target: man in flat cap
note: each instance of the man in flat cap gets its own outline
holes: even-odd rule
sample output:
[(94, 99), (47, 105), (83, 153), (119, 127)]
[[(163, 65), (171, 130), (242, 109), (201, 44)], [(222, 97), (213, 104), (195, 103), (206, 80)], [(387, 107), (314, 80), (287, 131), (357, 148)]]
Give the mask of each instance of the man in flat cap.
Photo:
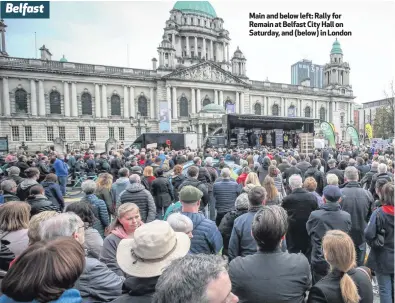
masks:
[(221, 252), (223, 245), (223, 239), (214, 221), (208, 219), (201, 213), (199, 213), (200, 202), (203, 194), (200, 190), (192, 186), (188, 185), (183, 187), (179, 193), (180, 202), (182, 203), (182, 213), (191, 219), (193, 223), (193, 237), (191, 240), (190, 252), (194, 254), (202, 253), (211, 254), (217, 254)]
[(340, 203), (342, 198), (342, 194), (338, 186), (332, 185), (327, 185), (323, 191), (323, 199), (324, 203), (319, 210), (312, 211), (306, 225), (307, 232), (310, 237), (312, 248), (311, 261), (313, 284), (317, 283), (321, 279), (326, 276), (329, 270), (329, 265), (325, 260), (322, 248), (322, 239), (328, 230), (335, 230), (335, 229), (344, 231), (345, 233), (349, 233), (351, 229), (351, 215), (345, 211), (341, 210)]

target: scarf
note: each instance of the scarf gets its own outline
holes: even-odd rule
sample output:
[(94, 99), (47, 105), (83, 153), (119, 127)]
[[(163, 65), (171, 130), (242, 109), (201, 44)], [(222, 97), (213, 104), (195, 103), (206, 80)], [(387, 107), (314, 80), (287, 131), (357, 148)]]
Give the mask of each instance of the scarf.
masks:
[(121, 239), (125, 239), (129, 238), (129, 236), (125, 231), (123, 227), (116, 227), (115, 229), (110, 232), (115, 235)]

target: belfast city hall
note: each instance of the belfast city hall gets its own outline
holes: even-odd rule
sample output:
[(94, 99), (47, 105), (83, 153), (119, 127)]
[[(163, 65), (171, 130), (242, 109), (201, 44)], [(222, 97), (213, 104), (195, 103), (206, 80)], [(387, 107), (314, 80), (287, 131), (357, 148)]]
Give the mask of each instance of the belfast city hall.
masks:
[[(233, 54), (229, 54), (230, 34), (224, 26), (224, 20), (219, 17), (211, 4), (205, 1), (177, 1), (171, 9), (169, 17), (165, 22), (163, 37), (157, 50), (157, 57), (146, 63), (152, 67), (146, 70), (124, 67), (70, 62), (64, 57), (59, 61), (53, 60), (50, 50), (44, 45), (40, 48), (41, 59), (18, 58), (7, 52), (6, 42), (7, 29), (6, 21), (0, 21), (0, 30), (2, 37), (0, 55), (0, 137), (8, 136), (10, 151), (15, 150), (23, 143), (31, 150), (42, 150), (55, 143), (65, 149), (72, 146), (87, 145), (93, 141), (98, 151), (104, 150), (109, 142), (131, 144), (140, 133), (165, 131), (178, 132), (196, 132), (200, 142), (221, 127), (221, 118), (225, 113), (252, 114), (264, 116), (301, 117), (314, 118), (318, 127), (321, 121), (331, 121), (339, 131), (339, 140), (344, 139), (346, 126), (353, 118), (354, 98), (349, 76), (351, 67), (343, 60), (343, 54), (339, 41), (334, 41), (330, 53), (328, 45), (328, 62), (324, 68), (324, 88), (317, 88), (305, 83), (297, 85), (250, 79), (246, 73), (247, 59), (242, 53), (243, 46), (239, 45)], [(160, 129), (162, 113), (167, 113), (171, 122), (168, 130)]]

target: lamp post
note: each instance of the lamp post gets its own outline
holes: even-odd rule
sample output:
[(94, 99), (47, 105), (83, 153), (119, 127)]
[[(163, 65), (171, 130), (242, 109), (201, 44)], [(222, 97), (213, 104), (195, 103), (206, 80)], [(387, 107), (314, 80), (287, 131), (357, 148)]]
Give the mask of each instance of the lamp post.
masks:
[(149, 118), (145, 117), (144, 118), (145, 131), (147, 134), (148, 130), (148, 119)]

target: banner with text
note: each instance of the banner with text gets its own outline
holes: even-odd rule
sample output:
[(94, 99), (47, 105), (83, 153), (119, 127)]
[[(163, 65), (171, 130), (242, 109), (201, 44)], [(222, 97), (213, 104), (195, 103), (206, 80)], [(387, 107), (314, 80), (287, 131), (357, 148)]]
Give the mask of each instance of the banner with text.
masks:
[(322, 122), (320, 126), (323, 133), (326, 140), (327, 138), (330, 147), (335, 148), (336, 148), (335, 139), (335, 137), (332, 126), (327, 122)]
[(347, 129), (347, 133), (349, 134), (352, 144), (356, 146), (359, 146), (359, 136), (357, 131), (354, 126), (349, 125)]
[(160, 119), (159, 124), (159, 131), (162, 132), (171, 132), (171, 122), (169, 109), (168, 102), (166, 101), (160, 101), (159, 103), (160, 107), (160, 111), (159, 115)]
[(283, 129), (277, 129), (273, 130), (275, 131), (275, 144), (276, 148), (279, 147), (283, 147), (283, 142), (284, 144), (283, 137)]

